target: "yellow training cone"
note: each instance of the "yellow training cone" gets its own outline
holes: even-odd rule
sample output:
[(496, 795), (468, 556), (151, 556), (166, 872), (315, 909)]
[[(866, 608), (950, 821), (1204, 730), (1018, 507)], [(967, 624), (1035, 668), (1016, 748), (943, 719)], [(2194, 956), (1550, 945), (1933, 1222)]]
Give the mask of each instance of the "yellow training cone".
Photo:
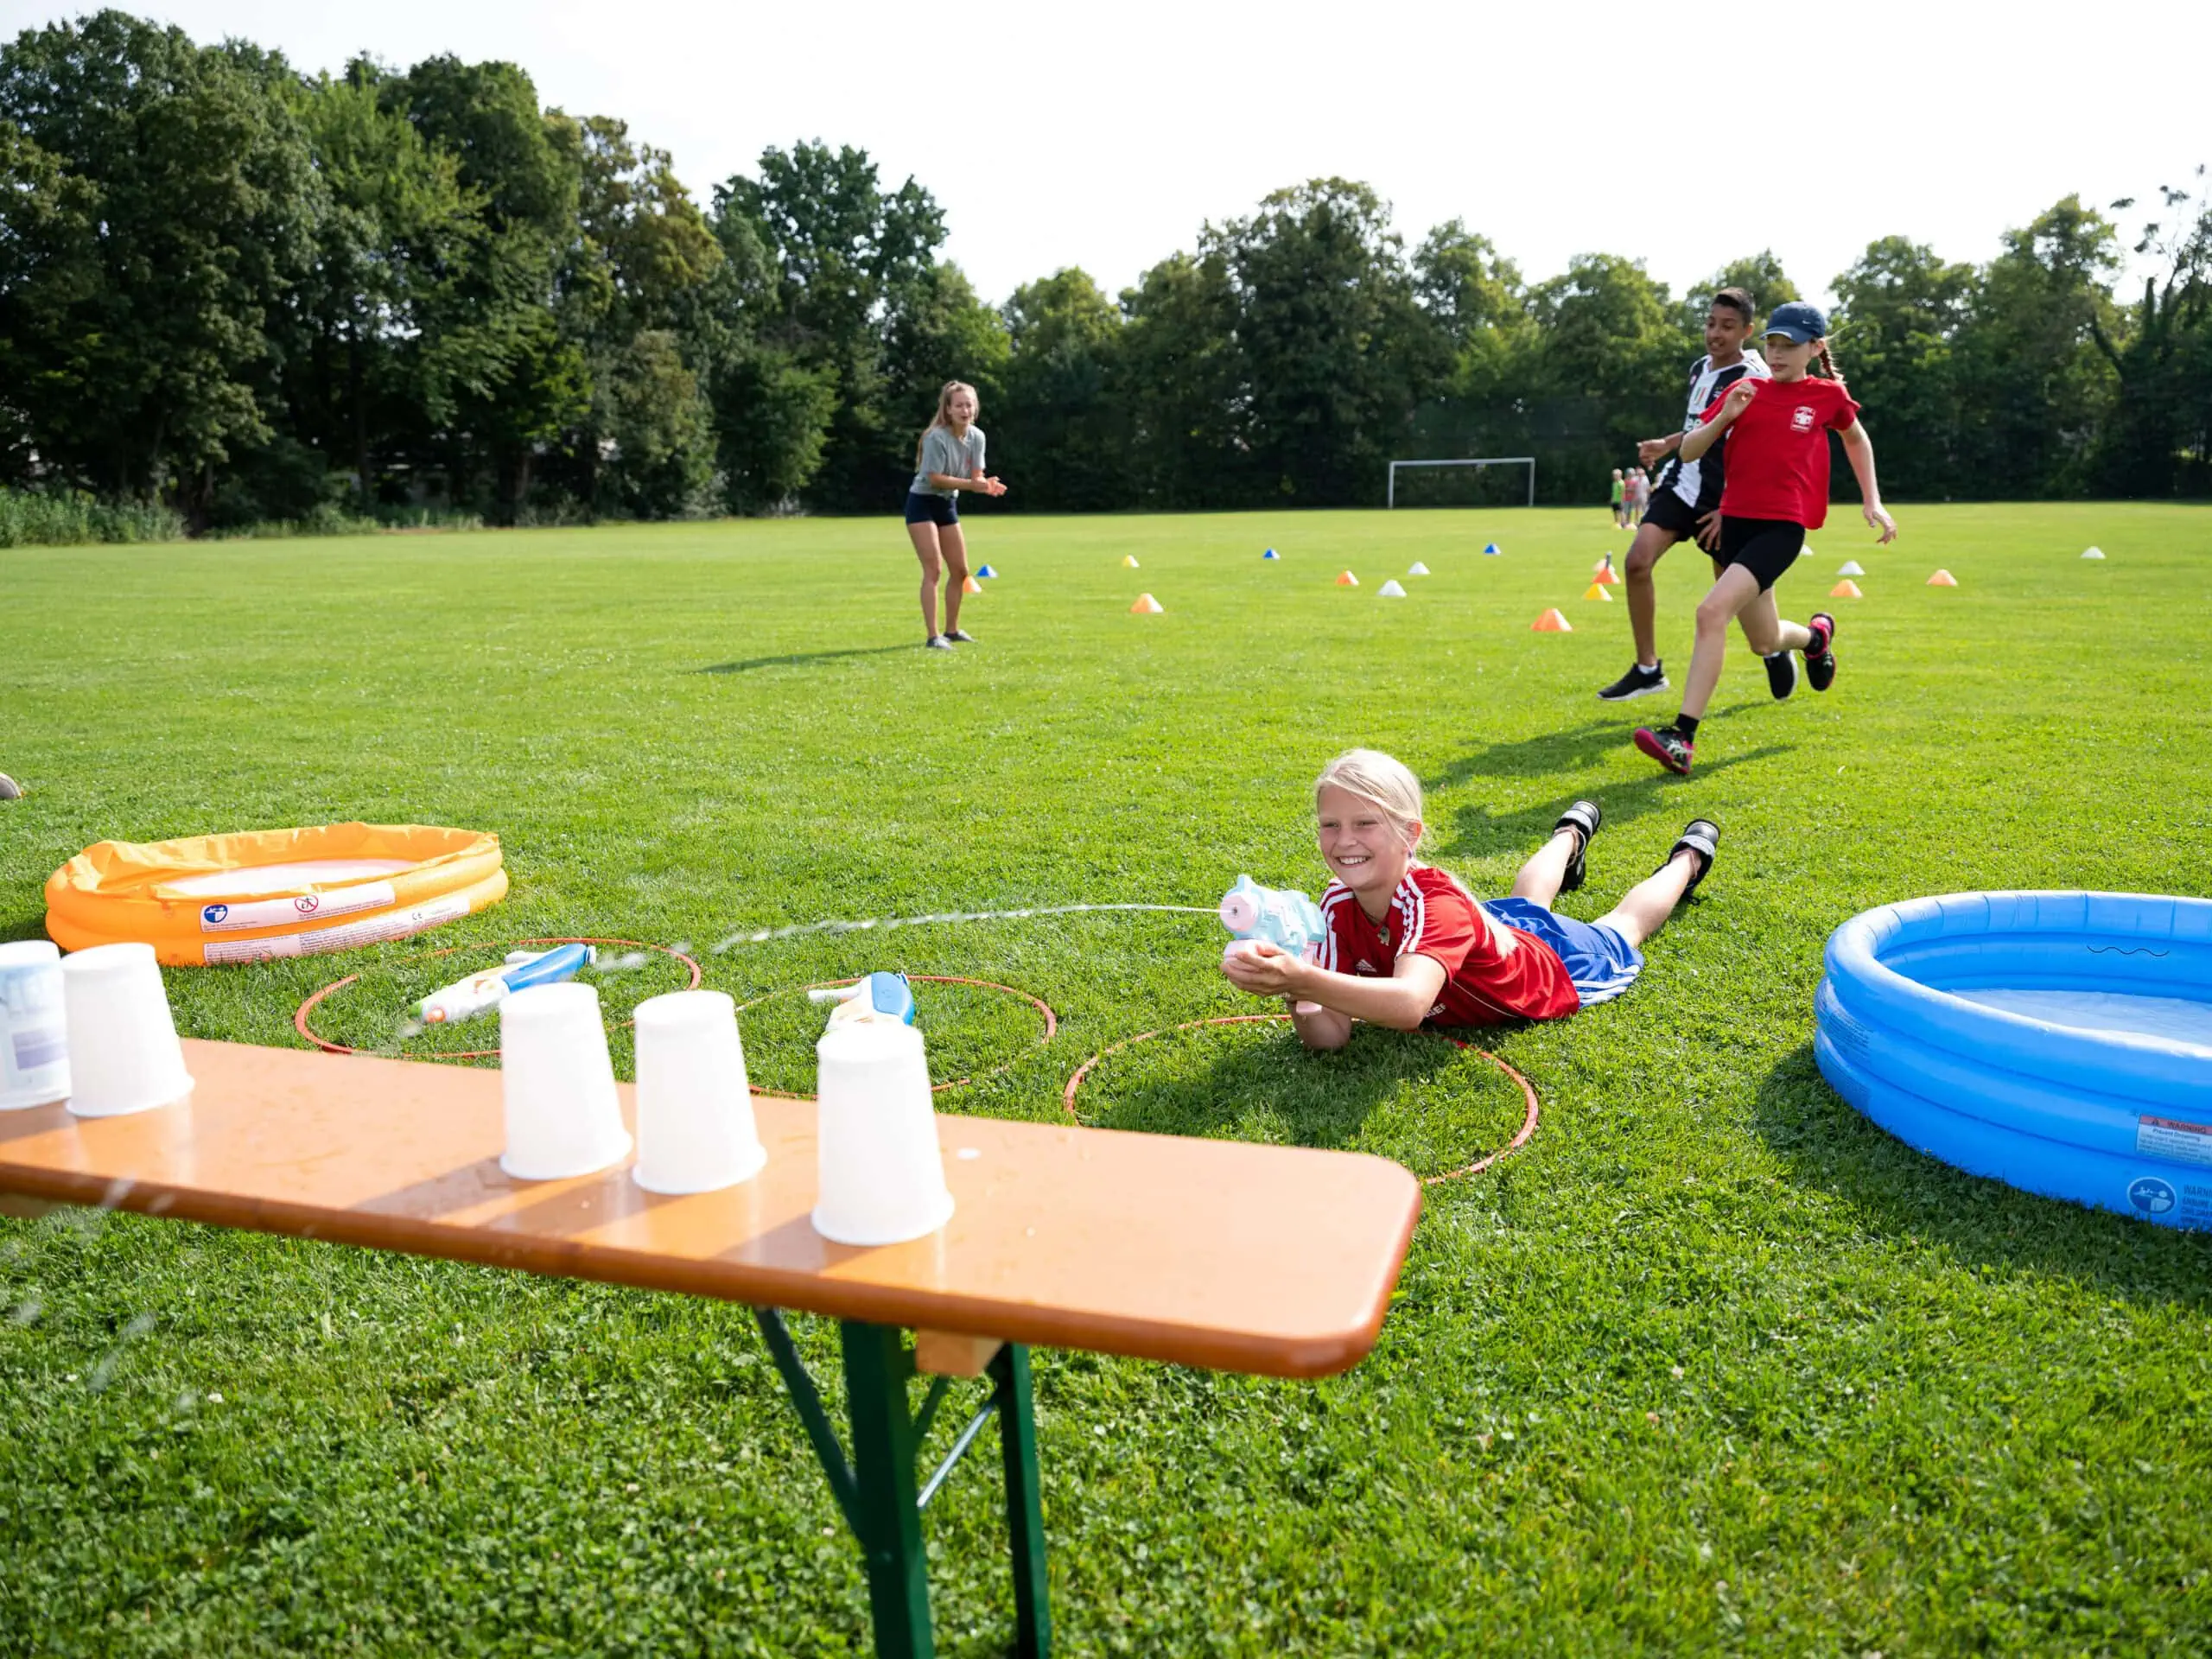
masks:
[(1542, 613), (1532, 626), (1532, 631), (1543, 632), (1572, 632), (1572, 626), (1559, 609), (1554, 607)]
[(1585, 601), (1595, 600), (1610, 602), (1611, 596), (1602, 582), (1594, 581), (1583, 594)]
[(963, 594), (980, 594), (983, 590), (976, 578), (971, 574), (964, 579), (963, 586)]
[(1958, 585), (1955, 578), (1944, 569), (1940, 569), (1927, 581), (1926, 586), (1955, 587)]
[(1134, 555), (1126, 555), (1122, 562), (1123, 568), (1133, 569), (1139, 568), (1139, 563)]
[(1860, 598), (1864, 595), (1855, 582), (1848, 579), (1845, 579), (1835, 585), (1828, 593), (1831, 598)]
[(1164, 608), (1154, 596), (1147, 593), (1141, 594), (1130, 608), (1131, 613), (1139, 614), (1156, 614), (1164, 613)]
[(1335, 585), (1342, 587), (1356, 587), (1359, 584), (1355, 575), (1348, 569), (1342, 572), (1336, 580)]

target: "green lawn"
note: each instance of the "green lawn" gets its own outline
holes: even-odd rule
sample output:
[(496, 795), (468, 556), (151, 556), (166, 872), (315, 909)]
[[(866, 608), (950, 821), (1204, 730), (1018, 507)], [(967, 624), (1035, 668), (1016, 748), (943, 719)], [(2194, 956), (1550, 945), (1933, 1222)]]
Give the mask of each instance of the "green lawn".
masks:
[[(1823, 938), (1860, 908), (1957, 888), (2083, 886), (2204, 894), (2212, 826), (2204, 774), (2212, 638), (2212, 509), (1909, 507), (1892, 550), (1840, 514), (1781, 591), (1801, 619), (1851, 556), (1870, 571), (1841, 614), (1837, 687), (1777, 707), (1739, 651), (1684, 781), (1663, 776), (1625, 741), (1671, 697), (1613, 710), (1591, 695), (1628, 664), (1625, 607), (1579, 598), (1597, 555), (1625, 546), (1601, 511), (969, 520), (976, 556), (1002, 572), (967, 613), (980, 643), (950, 656), (919, 651), (912, 560), (892, 518), (1, 553), (0, 765), (32, 791), (0, 812), (0, 938), (39, 933), (44, 876), (86, 842), (355, 818), (490, 828), (505, 838), (512, 894), (438, 944), (575, 932), (697, 947), (710, 984), (740, 996), (756, 1081), (805, 1088), (818, 1016), (791, 988), (878, 966), (994, 979), (1047, 999), (1061, 1027), (991, 993), (922, 988), (923, 1020), (940, 1077), (1011, 1062), (946, 1108), (1049, 1120), (1083, 1058), (1134, 1033), (1248, 1007), (1215, 971), (1223, 936), (1210, 917), (1146, 913), (939, 925), (710, 948), (732, 935), (804, 922), (1096, 900), (1210, 906), (1239, 873), (1319, 891), (1306, 783), (1331, 753), (1357, 741), (1396, 753), (1428, 784), (1435, 859), (1496, 892), (1573, 797), (1607, 809), (1574, 914), (1596, 916), (1700, 814), (1726, 831), (1706, 894), (1660, 934), (1631, 995), (1562, 1024), (1484, 1037), (1543, 1092), (1536, 1139), (1492, 1173), (1433, 1188), (1378, 1349), (1345, 1377), (1290, 1385), (1047, 1352), (1037, 1363), (1052, 1577), (1065, 1653), (2174, 1653), (2212, 1651), (2212, 1244), (2029, 1197), (1936, 1166), (1863, 1122), (1820, 1082), (1808, 1048)], [(0, 1224), (0, 1652), (847, 1654), (867, 1628), (861, 1567), (745, 1310), (89, 1211)], [(1491, 1068), (1433, 1039), (1364, 1030), (1342, 1056), (1305, 1058), (1279, 1027), (1237, 1027), (1167, 1037), (1108, 1058), (1080, 1096), (1093, 1122), (1363, 1147), (1441, 1171), (1511, 1135), (1518, 1096)], [(388, 1044), (402, 1001), (453, 975), (417, 942), (346, 958), (168, 975), (187, 1033), (283, 1045), (302, 996), (353, 967), (365, 981), (326, 1005), (334, 1033)], [(964, 1467), (928, 1516), (943, 1651), (995, 1654), (1011, 1618), (990, 1459)], [(1703, 561), (1679, 553), (1661, 569), (1667, 656), (1680, 684)], [(616, 1007), (678, 982), (659, 961), (604, 982)], [(1399, 602), (1374, 590), (1418, 557), (1434, 570)], [(830, 1371), (832, 1328), (799, 1320), (803, 1344)], [(1528, 631), (1555, 603), (1575, 632)]]

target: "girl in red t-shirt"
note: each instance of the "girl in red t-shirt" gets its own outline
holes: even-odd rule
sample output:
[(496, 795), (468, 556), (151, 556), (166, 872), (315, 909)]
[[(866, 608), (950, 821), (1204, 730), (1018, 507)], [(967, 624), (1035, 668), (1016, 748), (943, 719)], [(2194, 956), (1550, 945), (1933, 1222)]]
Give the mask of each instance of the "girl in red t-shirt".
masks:
[[(1673, 727), (1636, 730), (1636, 747), (1676, 773), (1691, 771), (1695, 734), (1723, 669), (1727, 622), (1739, 619), (1745, 636), (1764, 660), (1773, 696), (1785, 698), (1796, 688), (1798, 652), (1815, 690), (1825, 691), (1835, 677), (1834, 617), (1817, 612), (1807, 626), (1780, 619), (1771, 588), (1802, 550), (1806, 531), (1824, 524), (1829, 491), (1828, 431), (1837, 430), (1862, 494), (1864, 517), (1885, 544), (1896, 537), (1895, 522), (1881, 504), (1872, 446), (1826, 344), (1827, 318), (1808, 302), (1790, 302), (1775, 308), (1764, 342), (1771, 379), (1739, 378), (1707, 413), (1703, 425), (1683, 436), (1679, 454), (1693, 461), (1729, 433), (1718, 562), (1724, 568), (1696, 612), (1695, 647), (1680, 714)], [(1826, 378), (1808, 374), (1817, 358)]]
[(1357, 1019), (1408, 1032), (1426, 1023), (1464, 1026), (1559, 1018), (1620, 995), (1642, 971), (1640, 946), (1711, 868), (1719, 832), (1709, 820), (1693, 820), (1670, 850), (1667, 861), (1594, 924), (1553, 913), (1554, 897), (1583, 885), (1586, 851), (1604, 816), (1594, 802), (1578, 801), (1560, 817), (1549, 841), (1523, 866), (1509, 899), (1476, 901), (1450, 874), (1414, 858), (1423, 833), (1421, 785), (1399, 761), (1373, 750), (1354, 749), (1335, 758), (1315, 782), (1319, 849), (1334, 877), (1320, 904), (1327, 931), (1313, 960), (1291, 955), (1264, 941), (1245, 941), (1224, 958), (1223, 973), (1244, 991), (1287, 998), (1298, 1033), (1311, 1049), (1343, 1047)]

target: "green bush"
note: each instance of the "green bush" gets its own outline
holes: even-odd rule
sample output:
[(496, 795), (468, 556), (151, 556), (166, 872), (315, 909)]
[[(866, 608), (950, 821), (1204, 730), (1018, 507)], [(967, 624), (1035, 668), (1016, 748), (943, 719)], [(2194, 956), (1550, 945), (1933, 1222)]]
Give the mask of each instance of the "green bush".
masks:
[(0, 487), (0, 547), (40, 544), (162, 542), (181, 539), (187, 532), (183, 518), (171, 509), (153, 504), (103, 502), (83, 492), (50, 492)]

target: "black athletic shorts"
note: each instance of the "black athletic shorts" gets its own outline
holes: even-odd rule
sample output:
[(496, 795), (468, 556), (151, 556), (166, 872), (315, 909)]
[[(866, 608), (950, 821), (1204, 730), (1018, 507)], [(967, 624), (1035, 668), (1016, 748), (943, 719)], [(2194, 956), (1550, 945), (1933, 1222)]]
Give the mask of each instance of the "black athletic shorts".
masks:
[(1675, 534), (1678, 539), (1694, 539), (1696, 534), (1698, 513), (1672, 489), (1655, 487), (1651, 499), (1643, 515), (1643, 522), (1656, 525)]
[(910, 490), (906, 505), (905, 522), (908, 524), (931, 523), (942, 527), (952, 527), (959, 523), (957, 497), (941, 495)]
[(1718, 563), (1723, 567), (1740, 564), (1758, 579), (1760, 593), (1768, 592), (1796, 561), (1803, 547), (1806, 528), (1794, 522), (1723, 516)]

